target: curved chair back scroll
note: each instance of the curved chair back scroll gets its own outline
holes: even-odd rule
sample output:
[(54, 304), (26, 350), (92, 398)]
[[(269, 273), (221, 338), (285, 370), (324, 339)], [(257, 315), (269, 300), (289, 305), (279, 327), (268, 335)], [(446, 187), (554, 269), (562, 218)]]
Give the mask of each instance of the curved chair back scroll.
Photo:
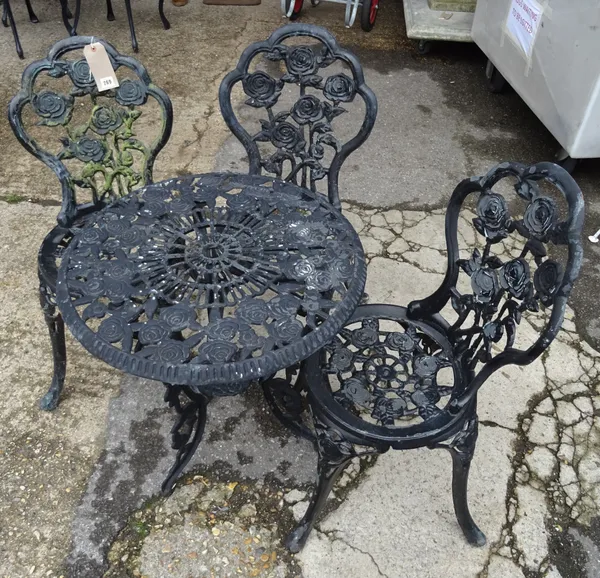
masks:
[[(259, 174), (263, 171), (310, 188), (316, 192), (316, 182), (327, 177), (328, 196), (331, 203), (339, 209), (338, 179), (340, 169), (346, 158), (367, 139), (375, 122), (377, 107), (376, 97), (365, 83), (362, 68), (357, 58), (350, 52), (339, 47), (333, 36), (324, 28), (306, 24), (289, 24), (278, 29), (265, 41), (252, 44), (244, 51), (236, 68), (225, 77), (220, 85), (219, 98), (222, 114), (231, 131), (242, 143), (248, 154), (251, 174)], [(268, 118), (261, 121), (261, 130), (252, 136), (244, 129), (234, 114), (231, 101), (232, 88), (240, 81), (247, 97), (246, 104), (252, 107), (266, 109)], [(357, 134), (344, 144), (333, 135), (332, 121), (347, 110), (343, 104), (352, 102), (357, 95), (365, 102), (365, 117)], [(283, 64), (286, 71), (277, 79), (262, 70), (250, 72), (249, 68), (253, 60), (262, 53), (270, 61)], [(300, 96), (291, 109), (275, 113), (274, 109), (286, 84), (299, 86)], [(336, 62), (344, 62), (351, 71), (352, 77), (343, 72), (325, 76), (324, 70)], [(319, 45), (286, 45), (283, 41), (295, 37), (309, 38), (319, 41)], [(263, 157), (257, 143), (268, 143), (276, 149), (274, 153)], [(325, 158), (325, 147), (330, 147), (334, 156), (327, 168)]]
[[(507, 364), (525, 365), (536, 359), (551, 343), (562, 324), (568, 298), (580, 269), (583, 251), (580, 239), (583, 226), (584, 204), (582, 193), (572, 177), (561, 167), (547, 162), (531, 166), (509, 163), (500, 164), (483, 177), (464, 180), (454, 191), (446, 215), (446, 238), (448, 250), (448, 268), (442, 285), (430, 297), (409, 304), (408, 315), (416, 319), (434, 318), (449, 301), (457, 315), (456, 322), (444, 329), (470, 381), (450, 404), (456, 411), (470, 402), (479, 388), (494, 371)], [(475, 195), (477, 216), (473, 220), (474, 229), (485, 239), (483, 247), (474, 249), (468, 259), (460, 259), (457, 230), (461, 206)], [(535, 314), (543, 310), (549, 311), (543, 330), (529, 347), (522, 349), (514, 347), (516, 333), (522, 317)], [(562, 194), (567, 206), (566, 218), (561, 221), (558, 204), (540, 188), (542, 181), (552, 185)], [(514, 187), (517, 198), (508, 203), (504, 196), (492, 188), (500, 181), (511, 177), (516, 180)], [(457, 286), (461, 273), (470, 277), (471, 292), (460, 292)], [(509, 237), (521, 242), (512, 246), (509, 254), (494, 249)], [(559, 246), (549, 255), (545, 245), (566, 246), (561, 258)], [(517, 204), (525, 205), (522, 214), (513, 212)]]
[[(172, 126), (172, 104), (166, 93), (152, 83), (146, 69), (135, 59), (119, 54), (115, 48), (107, 42), (89, 37), (72, 37), (55, 43), (45, 59), (34, 62), (27, 67), (22, 76), (21, 90), (10, 102), (8, 114), (12, 129), (24, 148), (51, 168), (60, 180), (62, 188), (62, 204), (58, 219), (60, 225), (69, 226), (82, 209), (99, 206), (138, 187), (152, 182), (153, 164), (158, 153), (168, 141)], [(83, 54), (83, 47), (94, 41), (103, 43), (116, 74), (127, 78), (119, 78), (120, 87), (99, 93)], [(147, 145), (137, 137), (133, 126), (142, 114), (141, 108), (151, 99), (156, 100), (160, 109), (162, 123), (153, 142)], [(24, 122), (23, 113), (29, 106), (38, 120), (37, 126), (52, 128), (62, 133), (53, 140), (61, 145), (58, 153), (54, 153), (29, 134)], [(54, 78), (57, 83), (69, 82), (70, 91), (40, 88), (39, 84)], [(77, 188), (91, 192), (91, 203), (77, 204), (76, 193)], [(78, 114), (87, 104), (91, 111), (79, 124)], [(64, 161), (77, 168), (68, 169)]]

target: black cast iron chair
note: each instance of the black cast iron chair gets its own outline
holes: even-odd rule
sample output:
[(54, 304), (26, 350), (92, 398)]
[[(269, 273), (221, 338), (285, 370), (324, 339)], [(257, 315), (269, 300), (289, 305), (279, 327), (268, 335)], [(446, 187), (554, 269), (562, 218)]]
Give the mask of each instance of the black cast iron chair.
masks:
[[(77, 29), (81, 12), (81, 0), (75, 0), (75, 11), (73, 15), (68, 5), (68, 0), (60, 0), (61, 4), (62, 17), (64, 25), (70, 35), (77, 36)], [(125, 0), (125, 6), (131, 37), (132, 47), (134, 52), (138, 52), (138, 44), (136, 35), (132, 10), (131, 5), (131, 0)], [(165, 30), (170, 29), (170, 24), (164, 13), (164, 0), (158, 0), (158, 9), (162, 24)], [(106, 0), (107, 8), (107, 20), (111, 22), (115, 20), (112, 4), (112, 0)], [(73, 25), (69, 22), (73, 18)]]
[[(470, 516), (467, 501), (467, 480), (478, 434), (477, 391), (495, 371), (508, 364), (526, 365), (534, 361), (550, 344), (561, 327), (567, 301), (583, 260), (580, 239), (583, 224), (584, 200), (576, 183), (564, 169), (548, 162), (529, 167), (505, 162), (483, 177), (464, 180), (453, 193), (446, 214), (448, 268), (442, 285), (428, 298), (410, 303), (407, 308), (394, 305), (361, 305), (334, 342), (304, 362), (294, 388), (280, 395), (280, 414), (302, 432), (308, 431), (298, 420), (304, 401), (308, 401), (313, 418), (319, 455), (319, 481), (306, 514), (288, 540), (288, 547), (295, 553), (303, 546), (337, 478), (352, 458), (362, 455), (354, 446), (368, 446), (364, 454), (423, 447), (448, 449), (453, 457), (453, 501), (457, 519), (469, 543), (482, 546), (486, 538)], [(460, 208), (474, 197), (477, 206), (474, 226), (483, 239), (482, 247), (460, 259), (457, 231)], [(514, 346), (521, 317), (546, 313), (538, 339), (524, 348)], [(538, 187), (542, 183), (556, 187), (567, 206), (561, 219), (557, 204)], [(492, 187), (511, 178), (516, 179), (514, 199), (509, 202)], [(509, 257), (497, 250), (506, 238), (522, 240)], [(456, 319), (448, 322), (442, 315), (442, 309), (450, 303)], [(553, 245), (560, 258), (547, 255), (547, 244)], [(524, 212), (518, 213), (520, 203), (526, 205)]]
[[(39, 251), (38, 266), (40, 285), (40, 301), (50, 333), (54, 363), (54, 374), (50, 388), (39, 404), (43, 410), (52, 410), (57, 406), (65, 378), (66, 358), (64, 323), (54, 301), (58, 261), (71, 240), (73, 228), (81, 225), (90, 215), (131, 190), (152, 182), (152, 174), (155, 158), (168, 141), (172, 126), (172, 104), (166, 93), (152, 83), (146, 69), (135, 59), (119, 54), (115, 48), (106, 42), (95, 39), (104, 45), (121, 84), (118, 89), (99, 93), (86, 61), (82, 57), (82, 48), (93, 40), (89, 37), (72, 37), (56, 43), (50, 50), (47, 58), (32, 63), (24, 70), (20, 91), (10, 102), (8, 116), (14, 133), (25, 149), (52, 169), (59, 179), (62, 189), (62, 205), (58, 217), (58, 225), (46, 236)], [(137, 136), (133, 126), (141, 116), (146, 104), (153, 101), (158, 105), (161, 121), (145, 128), (145, 132), (152, 132), (155, 139), (147, 144)], [(60, 84), (66, 81), (71, 88), (67, 94)], [(27, 115), (38, 122), (27, 122)]]

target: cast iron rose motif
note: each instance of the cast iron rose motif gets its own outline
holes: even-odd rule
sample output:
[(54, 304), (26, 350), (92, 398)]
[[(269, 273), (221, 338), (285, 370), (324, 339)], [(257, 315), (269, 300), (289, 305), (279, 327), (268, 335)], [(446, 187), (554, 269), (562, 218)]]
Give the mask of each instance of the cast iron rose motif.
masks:
[(244, 91), (249, 98), (245, 103), (256, 108), (267, 107), (272, 107), (277, 101), (281, 92), (281, 88), (273, 77), (262, 71), (258, 71), (247, 75), (243, 78), (242, 83)]
[(123, 121), (124, 111), (112, 107), (102, 106), (96, 106), (92, 112), (91, 123), (93, 130), (98, 134), (103, 135), (116, 130), (122, 125)]
[(230, 362), (238, 350), (234, 344), (224, 341), (211, 341), (206, 343), (205, 343), (199, 348), (198, 353), (197, 362), (220, 363)]
[(269, 315), (269, 311), (267, 305), (263, 300), (257, 299), (244, 299), (239, 305), (235, 314), (237, 318), (252, 325), (262, 325), (267, 319)]
[(361, 407), (368, 407), (372, 402), (373, 397), (363, 380), (353, 377), (344, 382), (339, 393), (349, 401)]
[(359, 348), (363, 348), (371, 346), (378, 343), (378, 339), (379, 335), (375, 328), (367, 327), (364, 326), (360, 328), (353, 331), (351, 340), (354, 345)]
[(170, 329), (162, 322), (154, 320), (151, 320), (143, 324), (142, 324), (138, 331), (138, 340), (144, 345), (157, 343), (170, 336)]
[(500, 281), (501, 287), (509, 292), (509, 294), (518, 299), (523, 299), (529, 295), (531, 286), (530, 279), (530, 269), (528, 264), (523, 258), (518, 258), (505, 263), (500, 272)]
[(494, 300), (498, 293), (499, 287), (498, 277), (495, 270), (481, 267), (472, 273), (471, 278), (471, 284), (476, 300), (482, 303), (488, 303)]
[(421, 377), (430, 377), (436, 374), (440, 366), (440, 362), (437, 357), (431, 356), (418, 356), (413, 361), (413, 367), (415, 374)]
[(83, 59), (72, 62), (69, 68), (68, 73), (71, 80), (76, 87), (80, 89), (88, 89), (95, 86), (95, 81), (93, 76), (90, 71), (88, 63), (85, 59)]
[(552, 305), (556, 293), (561, 284), (563, 273), (561, 265), (555, 261), (547, 260), (540, 265), (535, 272), (534, 277), (534, 285), (539, 295), (541, 302), (546, 306)]
[(190, 348), (185, 344), (179, 341), (171, 340), (165, 340), (155, 347), (155, 348), (152, 352), (152, 358), (164, 363), (171, 364), (177, 364), (185, 362), (190, 358)]
[(538, 197), (531, 202), (528, 206), (523, 217), (523, 223), (528, 232), (534, 237), (544, 241), (557, 221), (557, 210), (556, 205), (553, 200), (547, 197)]
[(261, 348), (264, 344), (265, 338), (256, 334), (252, 328), (248, 326), (243, 326), (240, 330), (238, 340), (239, 344), (243, 347), (248, 348), (253, 350)]
[(214, 323), (211, 323), (208, 327), (208, 335), (211, 339), (218, 340), (229, 341), (233, 340), (237, 333), (239, 327), (237, 322), (232, 319), (222, 319)]
[(508, 234), (507, 229), (510, 225), (510, 218), (507, 205), (505, 199), (500, 195), (496, 193), (485, 194), (480, 196), (477, 206), (477, 213), (478, 217), (473, 220), (474, 225), (477, 231), (493, 242), (497, 242), (505, 238)]
[(371, 417), (385, 426), (390, 426), (394, 425), (396, 419), (400, 418), (404, 415), (407, 408), (407, 402), (401, 397), (393, 399), (394, 398), (378, 397), (375, 403)]
[(311, 75), (316, 71), (317, 65), (317, 60), (312, 48), (305, 46), (301, 46), (292, 49), (287, 54), (286, 61), (286, 65), (289, 73), (295, 76), (300, 76)]
[(322, 119), (324, 113), (321, 101), (313, 95), (304, 95), (294, 105), (291, 114), (293, 118), (298, 124), (303, 125), (309, 123), (313, 123)]
[(288, 317), (274, 322), (268, 325), (269, 334), (279, 343), (288, 344), (286, 343), (291, 343), (300, 338), (304, 327), (300, 321), (292, 317)]
[(160, 315), (160, 320), (170, 327), (172, 331), (180, 331), (186, 328), (194, 321), (195, 313), (189, 306), (179, 304), (181, 305), (174, 305), (161, 310)]
[(110, 343), (115, 343), (123, 340), (126, 335), (130, 330), (126, 322), (118, 316), (113, 316), (103, 320), (98, 329), (97, 335), (101, 338)]
[(277, 319), (295, 315), (300, 307), (301, 301), (297, 298), (291, 295), (280, 295), (279, 297), (275, 297), (268, 303), (268, 307), (273, 317)]
[(409, 353), (414, 350), (416, 344), (413, 338), (409, 335), (405, 333), (397, 332), (393, 332), (388, 335), (386, 339), (386, 343), (389, 347), (397, 350), (402, 353)]
[(87, 137), (83, 137), (78, 140), (71, 143), (69, 148), (74, 156), (79, 160), (83, 162), (101, 162), (106, 154), (106, 148), (104, 143), (99, 140)]
[(355, 81), (343, 73), (327, 77), (323, 91), (326, 98), (335, 102), (351, 102), (354, 98), (356, 91)]
[(347, 371), (353, 366), (353, 353), (348, 349), (344, 347), (336, 349), (330, 360), (330, 365), (333, 370), (342, 372)]
[(277, 123), (272, 128), (270, 135), (271, 142), (277, 149), (284, 149), (292, 151), (296, 151), (300, 150), (304, 147), (305, 142), (299, 130), (291, 124), (285, 121)]
[(44, 124), (51, 125), (66, 124), (69, 120), (72, 112), (72, 108), (74, 100), (72, 96), (68, 96), (49, 91), (43, 91), (33, 95), (31, 102), (33, 108), (37, 115), (44, 119)]
[(115, 98), (118, 103), (124, 106), (133, 106), (145, 104), (147, 100), (147, 87), (139, 81), (128, 79), (121, 81), (120, 85), (115, 94)]

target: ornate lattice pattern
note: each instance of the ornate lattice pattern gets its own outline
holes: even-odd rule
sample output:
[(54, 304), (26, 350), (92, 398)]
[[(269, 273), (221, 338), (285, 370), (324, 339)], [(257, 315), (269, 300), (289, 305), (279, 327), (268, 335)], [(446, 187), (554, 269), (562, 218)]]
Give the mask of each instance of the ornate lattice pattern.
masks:
[[(316, 183), (327, 177), (330, 202), (339, 208), (337, 181), (339, 171), (346, 157), (366, 140), (375, 121), (377, 106), (375, 96), (365, 84), (361, 66), (354, 55), (338, 46), (331, 34), (323, 28), (310, 25), (292, 24), (280, 28), (266, 41), (253, 44), (244, 53), (236, 69), (224, 78), (220, 91), (220, 102), (223, 115), (231, 129), (248, 151), (251, 172), (255, 174), (266, 172), (316, 190)], [(333, 120), (348, 110), (343, 106), (358, 97), (365, 102), (365, 117), (359, 132), (345, 144), (334, 135)], [(248, 106), (267, 111), (267, 118), (260, 121), (261, 127), (257, 133), (249, 134), (238, 121), (231, 106), (231, 90), (237, 82), (241, 82)], [(251, 62), (260, 54), (269, 60), (279, 64), (286, 71), (277, 78), (262, 70), (249, 72)], [(299, 97), (290, 109), (275, 111), (285, 86), (298, 85)], [(283, 42), (290, 37), (304, 37), (319, 41), (316, 45), (287, 45)], [(350, 72), (327, 72), (335, 62), (346, 63)], [(274, 152), (261, 155), (258, 144), (269, 144)]]
[(451, 354), (448, 347), (438, 343), (420, 327), (408, 321), (386, 317), (364, 317), (359, 309), (356, 314), (360, 319), (348, 324), (341, 330), (333, 343), (326, 346), (326, 359), (323, 366), (325, 374), (329, 374), (329, 382), (335, 400), (358, 416), (378, 425), (399, 427), (412, 425), (437, 417), (448, 402), (454, 387), (454, 379), (452, 369), (438, 383), (438, 375), (442, 369), (452, 367)]
[[(83, 47), (93, 41), (91, 37), (73, 37), (55, 44), (46, 59), (34, 62), (23, 73), (21, 90), (10, 102), (9, 119), (16, 136), (26, 149), (50, 167), (57, 175), (62, 184), (63, 204), (58, 220), (61, 225), (71, 225), (77, 213), (76, 189), (82, 189), (91, 193), (92, 204), (101, 205), (127, 193), (134, 188), (152, 182), (152, 170), (155, 157), (169, 139), (172, 122), (172, 108), (168, 96), (152, 83), (144, 67), (134, 59), (120, 55), (111, 45), (102, 41), (115, 71), (127, 70), (130, 77), (121, 78), (119, 88), (99, 93), (86, 60), (81, 57)], [(136, 135), (134, 127), (149, 100), (157, 101), (162, 119), (154, 142), (146, 143)], [(53, 152), (31, 135), (23, 119), (23, 112), (29, 109), (36, 115), (38, 126), (55, 128), (55, 141), (60, 142), (60, 151)], [(57, 86), (67, 80), (70, 87), (69, 91), (41, 86), (49, 79), (55, 79)], [(83, 106), (89, 115), (81, 122), (78, 113)]]
[[(57, 298), (67, 324), (84, 345), (101, 358), (127, 371), (173, 383), (208, 385), (232, 382), (218, 391), (235, 392), (253, 378), (267, 376), (302, 359), (325, 344), (350, 315), (361, 297), (365, 279), (365, 263), (359, 239), (349, 223), (319, 195), (291, 184), (260, 177), (218, 174), (169, 180), (139, 190), (107, 208), (76, 233), (61, 263)], [(160, 372), (171, 372), (168, 378)]]

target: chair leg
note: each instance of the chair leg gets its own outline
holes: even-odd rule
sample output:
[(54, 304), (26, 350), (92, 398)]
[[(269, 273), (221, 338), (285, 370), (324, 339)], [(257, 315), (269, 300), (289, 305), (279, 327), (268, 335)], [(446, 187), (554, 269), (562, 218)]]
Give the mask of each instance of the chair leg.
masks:
[(170, 23), (166, 17), (164, 13), (164, 0), (159, 0), (158, 7), (159, 13), (164, 29), (166, 30), (170, 29)]
[(296, 528), (290, 534), (286, 540), (286, 547), (293, 553), (299, 552), (305, 544), (318, 516), (322, 511), (333, 486), (342, 472), (356, 454), (352, 445), (344, 439), (340, 433), (315, 419), (315, 427), (317, 436), (318, 460), (318, 483), (306, 512)]
[(138, 45), (135, 33), (134, 23), (131, 6), (131, 0), (125, 0), (125, 4), (128, 21), (131, 35), (132, 49), (133, 47), (134, 52), (138, 53)]
[(475, 523), (469, 511), (467, 494), (469, 473), (478, 435), (478, 419), (475, 413), (465, 421), (463, 429), (450, 440), (439, 445), (450, 451), (453, 462), (452, 494), (455, 513), (459, 524), (468, 542), (476, 546), (483, 546), (487, 542), (484, 534)]
[(29, 18), (32, 23), (39, 23), (39, 20), (34, 12), (31, 4), (31, 0), (25, 0)]
[(49, 331), (52, 348), (54, 368), (52, 382), (47, 392), (40, 401), (40, 409), (47, 411), (53, 410), (58, 406), (59, 400), (64, 384), (66, 373), (66, 351), (64, 323), (61, 314), (57, 312), (52, 293), (49, 288), (42, 284), (40, 286), (40, 302)]
[(107, 20), (109, 21), (113, 21), (115, 20), (115, 16), (114, 14), (111, 0), (107, 0)]
[(16, 51), (20, 59), (24, 59), (24, 55), (21, 43), (18, 34), (16, 26), (12, 12), (10, 4), (10, 0), (4, 0), (4, 4), (2, 20), (4, 26), (10, 25), (10, 26), (15, 44)]

